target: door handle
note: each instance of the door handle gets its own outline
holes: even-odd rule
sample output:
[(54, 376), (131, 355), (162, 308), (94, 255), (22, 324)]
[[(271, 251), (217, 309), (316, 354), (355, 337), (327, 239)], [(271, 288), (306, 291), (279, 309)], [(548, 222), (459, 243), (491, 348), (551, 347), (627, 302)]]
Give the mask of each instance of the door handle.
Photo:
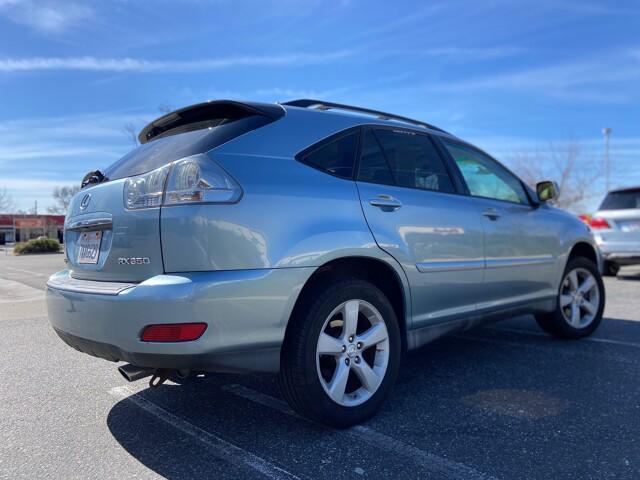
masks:
[(500, 218), (501, 214), (496, 209), (492, 208), (488, 208), (483, 211), (482, 215), (490, 219), (491, 220), (496, 220)]
[(384, 210), (395, 210), (403, 206), (402, 205), (401, 202), (395, 198), (389, 195), (381, 194), (376, 197), (369, 200), (370, 205), (380, 208)]

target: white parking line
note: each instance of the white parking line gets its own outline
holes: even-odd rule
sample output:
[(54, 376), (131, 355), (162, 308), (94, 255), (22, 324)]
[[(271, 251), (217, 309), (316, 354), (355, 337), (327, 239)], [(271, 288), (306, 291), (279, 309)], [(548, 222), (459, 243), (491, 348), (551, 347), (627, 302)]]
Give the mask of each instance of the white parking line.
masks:
[[(337, 433), (347, 435), (363, 440), (367, 443), (390, 453), (410, 459), (431, 472), (444, 474), (447, 478), (465, 480), (495, 480), (495, 478), (480, 472), (468, 466), (430, 453), (376, 431), (368, 427), (359, 425)], [(221, 386), (223, 390), (262, 405), (294, 417), (302, 419), (284, 402), (276, 398), (237, 384)]]
[(153, 402), (149, 401), (126, 386), (112, 388), (109, 392), (111, 395), (129, 400), (142, 409), (173, 427), (201, 442), (219, 458), (241, 467), (248, 467), (271, 479), (277, 480), (282, 479), (300, 479), (297, 476), (248, 451), (241, 448), (167, 411)]
[[(581, 342), (583, 341), (610, 344), (627, 346), (631, 347), (640, 348), (640, 343), (629, 342), (602, 338), (596, 337), (587, 337), (580, 340)], [(536, 336), (549, 337), (547, 333), (531, 331), (520, 329), (499, 327), (491, 327), (487, 329), (497, 331), (501, 331), (513, 333), (524, 334)]]

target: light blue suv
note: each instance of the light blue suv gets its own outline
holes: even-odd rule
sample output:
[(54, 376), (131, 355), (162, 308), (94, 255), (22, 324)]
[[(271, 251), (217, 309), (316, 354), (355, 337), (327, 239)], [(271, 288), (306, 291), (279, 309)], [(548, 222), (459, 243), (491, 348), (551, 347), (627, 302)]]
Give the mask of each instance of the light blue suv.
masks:
[(130, 381), (150, 376), (154, 386), (172, 375), (186, 376), (193, 372), (246, 371), (278, 372), (285, 398), (298, 413), (331, 425), (346, 426), (366, 420), (381, 406), (397, 375), (402, 354), (442, 336), (501, 318), (533, 313), (542, 329), (565, 339), (590, 335), (601, 322), (605, 300), (599, 253), (588, 227), (578, 219), (547, 204), (558, 194), (552, 181), (539, 183), (536, 193), (486, 153), (430, 124), (382, 112), (315, 100), (297, 100), (280, 105), (215, 100), (172, 112), (150, 123), (140, 134), (141, 145), (105, 170), (88, 173), (69, 208), (65, 228), (67, 268), (48, 279), (47, 309), (53, 328), (66, 343), (80, 351), (112, 361), (128, 362), (119, 370)]

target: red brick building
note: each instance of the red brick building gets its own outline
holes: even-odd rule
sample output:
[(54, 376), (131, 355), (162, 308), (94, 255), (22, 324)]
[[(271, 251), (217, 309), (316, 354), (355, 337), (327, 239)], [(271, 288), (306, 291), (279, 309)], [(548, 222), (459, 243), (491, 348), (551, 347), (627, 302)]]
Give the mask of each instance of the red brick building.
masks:
[(63, 239), (64, 215), (24, 215), (0, 214), (0, 245), (11, 243), (23, 242), (33, 238), (43, 236), (58, 239), (61, 243)]

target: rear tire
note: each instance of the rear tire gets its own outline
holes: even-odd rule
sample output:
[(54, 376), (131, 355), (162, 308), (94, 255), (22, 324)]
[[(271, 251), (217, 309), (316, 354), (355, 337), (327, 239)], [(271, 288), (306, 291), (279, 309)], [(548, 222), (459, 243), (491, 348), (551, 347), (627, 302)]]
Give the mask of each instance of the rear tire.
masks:
[(576, 257), (568, 261), (560, 286), (556, 302), (556, 309), (552, 313), (536, 315), (537, 324), (546, 332), (563, 339), (575, 339), (585, 337), (593, 333), (601, 323), (605, 304), (605, 291), (602, 278), (595, 264), (586, 258)]
[(605, 261), (604, 263), (603, 274), (605, 276), (611, 276), (616, 277), (620, 269), (619, 265), (613, 262), (609, 261)]
[(401, 338), (397, 318), (389, 301), (382, 291), (370, 283), (356, 279), (347, 279), (334, 283), (317, 285), (296, 308), (292, 316), (282, 348), (279, 381), (285, 398), (294, 410), (303, 416), (330, 426), (343, 428), (363, 422), (375, 414), (388, 395), (397, 377), (401, 355)]

